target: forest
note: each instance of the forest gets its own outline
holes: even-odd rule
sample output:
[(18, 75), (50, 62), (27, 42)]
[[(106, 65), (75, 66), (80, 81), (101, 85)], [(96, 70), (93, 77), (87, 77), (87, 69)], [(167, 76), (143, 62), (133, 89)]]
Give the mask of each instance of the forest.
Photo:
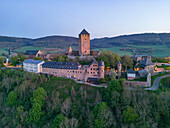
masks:
[[(170, 92), (166, 89), (160, 89), (154, 92), (144, 90), (143, 88), (138, 88), (134, 90), (127, 90), (123, 85), (124, 80), (120, 79), (121, 80), (112, 79), (108, 84), (107, 88), (102, 88), (92, 87), (88, 85), (79, 84), (74, 81), (70, 79), (61, 78), (57, 77), (47, 77), (44, 75), (40, 75), (19, 70), (15, 70), (2, 68), (0, 70), (0, 127), (3, 128), (50, 128), (158, 128), (168, 128), (170, 125), (169, 118), (170, 96)], [(161, 86), (168, 84), (169, 80), (165, 80), (167, 81), (163, 81)]]

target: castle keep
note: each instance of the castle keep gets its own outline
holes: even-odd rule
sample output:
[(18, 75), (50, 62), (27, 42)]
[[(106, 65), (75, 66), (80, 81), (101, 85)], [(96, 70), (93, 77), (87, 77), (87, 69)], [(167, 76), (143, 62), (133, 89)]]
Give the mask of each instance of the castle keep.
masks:
[(79, 35), (79, 55), (90, 55), (90, 35), (84, 28), (83, 30)]
[(90, 35), (84, 28), (79, 35), (79, 51), (73, 51), (70, 45), (70, 48), (69, 46), (68, 52), (67, 54), (70, 59), (71, 57), (71, 59), (76, 57), (77, 56), (82, 56), (80, 57), (86, 56), (90, 56), (95, 57), (101, 54), (100, 53), (99, 51), (91, 51), (90, 48)]

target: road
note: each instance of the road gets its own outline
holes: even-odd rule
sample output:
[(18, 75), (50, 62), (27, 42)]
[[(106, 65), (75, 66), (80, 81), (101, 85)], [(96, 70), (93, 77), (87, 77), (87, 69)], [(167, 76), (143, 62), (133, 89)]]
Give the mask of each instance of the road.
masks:
[(152, 87), (148, 88), (145, 88), (145, 90), (150, 90), (154, 91), (158, 89), (159, 87), (160, 80), (163, 78), (170, 77), (170, 74), (167, 75), (155, 78), (153, 83)]

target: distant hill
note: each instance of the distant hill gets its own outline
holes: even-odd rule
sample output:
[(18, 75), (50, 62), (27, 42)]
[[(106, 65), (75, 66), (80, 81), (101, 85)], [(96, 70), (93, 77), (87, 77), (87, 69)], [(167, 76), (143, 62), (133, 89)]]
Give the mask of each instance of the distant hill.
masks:
[(95, 39), (91, 41), (91, 44), (93, 48), (97, 48), (106, 47), (120, 46), (137, 45), (161, 45), (165, 44), (166, 45), (170, 45), (170, 33), (145, 33), (143, 34), (138, 34), (128, 35), (116, 36), (118, 37), (105, 38)]
[[(91, 49), (103, 51), (104, 50), (109, 50), (113, 52), (119, 53), (120, 55), (129, 54), (127, 55), (140, 54), (149, 54), (155, 56), (160, 56), (164, 57), (170, 55), (170, 33), (145, 33), (141, 34), (123, 35), (120, 36), (108, 38), (109, 37), (94, 39), (91, 40)], [(48, 52), (65, 52), (66, 49), (67, 51), (69, 46), (72, 46), (73, 50), (78, 50), (78, 38), (74, 37), (64, 36), (48, 36), (40, 38), (34, 39), (26, 38), (10, 37), (4, 36), (0, 36), (0, 54), (4, 53), (5, 51), (7, 54), (7, 48), (12, 48), (13, 51), (18, 51), (23, 52), (29, 49), (40, 49), (42, 50), (46, 48), (48, 49)], [(53, 49), (53, 51), (51, 50), (49, 49)]]
[[(107, 38), (92, 39), (91, 42), (91, 48), (100, 48), (118, 46), (138, 45), (161, 45), (165, 44), (166, 45), (170, 45), (170, 33), (143, 33), (145, 34), (140, 34), (124, 35), (115, 37)], [(4, 36), (0, 36), (0, 47), (10, 47), (15, 49), (16, 48), (24, 46), (47, 47), (55, 47), (64, 48), (70, 46), (74, 46), (78, 47), (78, 38), (74, 37), (62, 36), (49, 36), (35, 39), (25, 38), (10, 37)]]

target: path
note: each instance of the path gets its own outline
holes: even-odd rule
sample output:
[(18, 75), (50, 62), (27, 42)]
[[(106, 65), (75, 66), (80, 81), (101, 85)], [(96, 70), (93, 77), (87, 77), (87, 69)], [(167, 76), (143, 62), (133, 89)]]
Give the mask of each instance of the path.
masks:
[(145, 90), (150, 90), (154, 91), (158, 89), (159, 87), (160, 80), (163, 78), (170, 77), (170, 74), (167, 75), (155, 78), (153, 83), (152, 87), (148, 88), (145, 88)]

